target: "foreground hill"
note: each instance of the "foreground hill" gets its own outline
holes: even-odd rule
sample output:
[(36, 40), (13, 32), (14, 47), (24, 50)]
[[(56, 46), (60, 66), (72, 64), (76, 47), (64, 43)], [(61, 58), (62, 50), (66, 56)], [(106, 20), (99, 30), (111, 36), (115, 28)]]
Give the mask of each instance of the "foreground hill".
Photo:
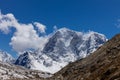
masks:
[(107, 42), (105, 44), (92, 54), (85, 58), (80, 60), (73, 63), (71, 63), (53, 76), (54, 77), (47, 79), (50, 80), (120, 80), (120, 34), (117, 35)]

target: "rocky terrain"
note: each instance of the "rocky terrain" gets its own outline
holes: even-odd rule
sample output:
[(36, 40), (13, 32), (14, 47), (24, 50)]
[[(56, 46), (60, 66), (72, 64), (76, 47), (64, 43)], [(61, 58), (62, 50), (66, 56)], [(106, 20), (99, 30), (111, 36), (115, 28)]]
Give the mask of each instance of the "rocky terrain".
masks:
[(12, 64), (4, 63), (0, 61), (0, 80), (27, 80), (27, 79), (31, 80), (29, 79), (34, 80), (40, 79), (39, 80), (43, 79), (47, 77), (50, 77), (52, 75), (48, 73), (44, 73), (40, 71), (34, 70), (25, 69), (25, 68), (18, 66), (16, 66)]

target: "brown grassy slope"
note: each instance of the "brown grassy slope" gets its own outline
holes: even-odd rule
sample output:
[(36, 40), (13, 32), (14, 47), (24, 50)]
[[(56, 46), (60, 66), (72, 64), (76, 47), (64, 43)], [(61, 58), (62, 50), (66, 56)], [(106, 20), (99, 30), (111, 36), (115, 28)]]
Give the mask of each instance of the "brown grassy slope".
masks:
[(101, 47), (99, 49), (89, 56), (81, 60), (77, 61), (73, 63), (71, 63), (53, 76), (53, 77), (46, 80), (120, 80), (120, 34), (117, 35), (110, 40)]

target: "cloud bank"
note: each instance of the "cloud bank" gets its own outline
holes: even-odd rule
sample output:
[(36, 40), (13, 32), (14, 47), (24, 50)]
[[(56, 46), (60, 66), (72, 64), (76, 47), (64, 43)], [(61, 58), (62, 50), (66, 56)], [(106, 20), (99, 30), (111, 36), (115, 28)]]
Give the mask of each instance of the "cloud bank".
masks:
[(36, 26), (40, 34), (41, 33), (45, 33), (46, 26), (38, 22), (34, 22), (33, 24), (31, 23), (27, 24), (19, 23), (12, 13), (5, 14), (5, 15), (1, 13), (0, 14), (0, 31), (4, 32), (2, 33), (8, 34), (10, 32), (11, 28), (15, 28), (16, 30), (14, 33), (14, 34), (11, 39), (11, 42), (9, 43), (12, 47), (13, 49), (19, 53), (21, 53), (26, 50), (29, 49), (42, 49), (42, 46), (47, 42), (48, 36), (42, 36), (40, 37), (35, 28)]

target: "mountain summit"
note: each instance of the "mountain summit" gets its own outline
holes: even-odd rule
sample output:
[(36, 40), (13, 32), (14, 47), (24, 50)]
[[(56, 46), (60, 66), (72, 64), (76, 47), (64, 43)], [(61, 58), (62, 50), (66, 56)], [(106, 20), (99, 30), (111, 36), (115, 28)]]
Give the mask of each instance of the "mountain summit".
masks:
[(89, 54), (93, 52), (104, 43), (107, 41), (106, 37), (102, 34), (95, 32), (91, 31), (87, 32), (88, 33), (74, 31), (66, 28), (62, 28), (58, 30), (49, 38), (48, 43), (47, 41), (44, 47), (43, 45), (43, 50), (32, 51), (28, 51), (19, 56), (15, 63), (16, 65), (20, 65), (23, 66), (27, 68), (33, 69), (40, 70), (45, 72), (54, 73), (58, 71), (69, 63), (84, 58), (89, 55)]

